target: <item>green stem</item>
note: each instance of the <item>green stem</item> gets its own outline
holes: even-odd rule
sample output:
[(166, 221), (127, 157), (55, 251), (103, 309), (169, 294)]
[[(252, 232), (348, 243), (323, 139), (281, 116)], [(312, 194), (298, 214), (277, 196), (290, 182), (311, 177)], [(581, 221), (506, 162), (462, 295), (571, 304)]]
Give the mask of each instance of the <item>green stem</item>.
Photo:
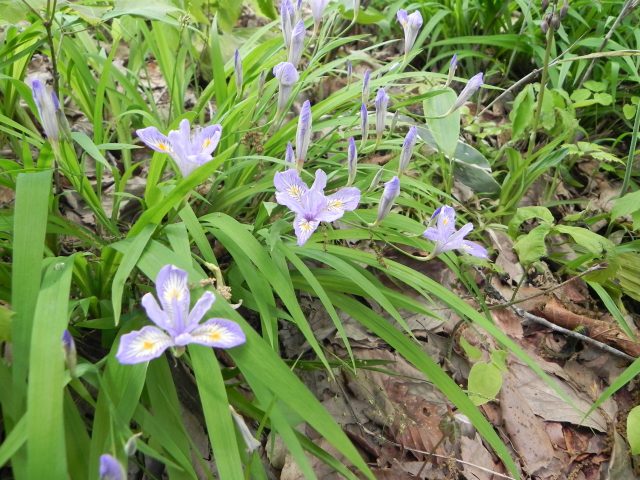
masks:
[(535, 146), (537, 130), (541, 113), (542, 107), (548, 75), (550, 54), (553, 40), (554, 29), (550, 24), (547, 32), (546, 43), (547, 41), (543, 66), (542, 76), (540, 84), (540, 90), (532, 124), (532, 130), (529, 141), (527, 153), (527, 157), (531, 155)]
[(636, 107), (636, 113), (635, 117), (631, 143), (626, 165), (624, 178), (622, 187), (620, 193), (621, 198), (626, 192), (629, 186), (634, 162), (636, 148), (640, 126), (640, 103)]

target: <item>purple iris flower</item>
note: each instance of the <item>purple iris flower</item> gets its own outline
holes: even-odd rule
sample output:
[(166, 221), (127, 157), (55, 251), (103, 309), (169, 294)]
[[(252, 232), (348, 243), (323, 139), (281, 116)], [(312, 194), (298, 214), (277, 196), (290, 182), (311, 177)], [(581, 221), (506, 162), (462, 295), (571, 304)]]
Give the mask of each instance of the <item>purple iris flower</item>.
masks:
[(355, 141), (353, 137), (350, 137), (348, 141), (347, 163), (348, 171), (348, 177), (347, 186), (351, 185), (355, 179), (357, 171), (357, 149)]
[(100, 456), (99, 465), (99, 476), (100, 480), (126, 480), (126, 475), (122, 466), (115, 457), (108, 454), (104, 454)]
[(217, 124), (208, 126), (204, 128), (196, 128), (193, 136), (191, 132), (190, 123), (186, 118), (180, 122), (179, 129), (170, 131), (168, 136), (163, 135), (155, 126), (136, 130), (137, 135), (147, 146), (156, 151), (169, 154), (175, 162), (182, 175), (186, 176), (202, 165), (212, 160), (212, 154), (219, 142), (222, 131), (221, 125)]
[(160, 271), (156, 279), (156, 289), (160, 305), (151, 293), (144, 294), (141, 302), (149, 319), (158, 326), (145, 326), (140, 330), (131, 332), (122, 336), (116, 357), (122, 364), (133, 364), (148, 361), (158, 357), (168, 348), (173, 347), (180, 348), (192, 343), (219, 348), (230, 348), (246, 343), (245, 335), (238, 324), (230, 320), (219, 318), (212, 318), (200, 324), (201, 320), (211, 307), (215, 299), (214, 293), (205, 292), (190, 311), (190, 294), (188, 286), (187, 272), (172, 265), (166, 265)]
[(407, 14), (406, 10), (400, 9), (397, 13), (397, 18), (404, 30), (405, 39), (404, 48), (405, 56), (408, 55), (414, 44), (420, 29), (423, 23), (422, 17), (419, 11), (416, 11), (410, 14)]
[(295, 10), (290, 0), (282, 0), (280, 7), (281, 25), (284, 41), (285, 47), (289, 48), (291, 41), (291, 37), (295, 16)]
[(42, 127), (47, 138), (51, 142), (57, 142), (59, 138), (59, 121), (62, 115), (58, 98), (54, 92), (48, 88), (38, 79), (35, 78), (27, 82), (32, 91), (32, 95), (36, 105)]
[(299, 20), (296, 24), (292, 31), (291, 35), (291, 39), (288, 57), (288, 62), (297, 68), (298, 65), (302, 56), (302, 53), (304, 49), (304, 41), (306, 33), (305, 25), (303, 20)]
[(294, 65), (288, 62), (281, 62), (273, 68), (273, 74), (279, 82), (278, 105), (278, 111), (283, 112), (288, 102), (293, 86), (299, 80), (299, 75)]
[(310, 102), (311, 101), (307, 100), (303, 103), (299, 117), (296, 135), (296, 153), (298, 170), (301, 170), (303, 164), (306, 159), (307, 153), (311, 138), (312, 128), (312, 118)]
[(389, 213), (396, 199), (400, 192), (400, 182), (398, 177), (394, 176), (390, 181), (386, 182), (382, 196), (379, 204), (377, 217), (374, 225), (379, 224)]
[(323, 190), (326, 186), (327, 176), (323, 170), (316, 170), (315, 179), (311, 189), (304, 183), (295, 169), (290, 169), (284, 172), (275, 173), (274, 184), (276, 188), (276, 202), (287, 207), (296, 214), (294, 221), (294, 229), (297, 239), (297, 243), (300, 247), (306, 242), (322, 221), (331, 222), (341, 218), (345, 212), (354, 210), (358, 205), (360, 198), (360, 190), (354, 187), (345, 187), (326, 197)]
[(408, 166), (417, 140), (417, 128), (414, 126), (412, 126), (406, 136), (403, 142), (400, 158), (399, 165), (399, 169), (398, 173), (400, 177)]
[(386, 115), (388, 106), (389, 98), (384, 89), (385, 88), (380, 88), (377, 92), (375, 103), (376, 115), (376, 130), (377, 140), (380, 140), (384, 131)]
[(450, 109), (449, 113), (454, 111), (464, 105), (469, 98), (484, 84), (483, 77), (483, 73), (481, 72), (472, 77), (467, 83), (463, 90), (459, 94), (454, 104)]
[(435, 219), (435, 227), (429, 226), (422, 235), (435, 243), (435, 247), (430, 256), (432, 258), (443, 252), (458, 249), (468, 254), (481, 258), (488, 258), (488, 253), (486, 249), (478, 243), (463, 239), (473, 228), (472, 224), (468, 223), (458, 230), (455, 227), (455, 220), (456, 214), (454, 208), (447, 206), (442, 206), (433, 214), (430, 226)]

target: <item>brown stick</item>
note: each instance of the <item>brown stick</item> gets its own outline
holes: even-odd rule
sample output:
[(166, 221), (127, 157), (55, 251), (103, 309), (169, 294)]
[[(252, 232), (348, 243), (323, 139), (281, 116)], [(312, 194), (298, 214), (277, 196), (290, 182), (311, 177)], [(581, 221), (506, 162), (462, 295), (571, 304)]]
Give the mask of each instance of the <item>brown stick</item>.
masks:
[(586, 316), (576, 314), (566, 309), (556, 299), (551, 299), (541, 310), (534, 312), (538, 315), (550, 321), (555, 324), (570, 330), (576, 329), (580, 327), (586, 327), (588, 331), (588, 336), (594, 339), (609, 345), (614, 345), (625, 352), (629, 355), (636, 358), (640, 356), (640, 344), (631, 340), (619, 329), (617, 325), (601, 320), (596, 320)]

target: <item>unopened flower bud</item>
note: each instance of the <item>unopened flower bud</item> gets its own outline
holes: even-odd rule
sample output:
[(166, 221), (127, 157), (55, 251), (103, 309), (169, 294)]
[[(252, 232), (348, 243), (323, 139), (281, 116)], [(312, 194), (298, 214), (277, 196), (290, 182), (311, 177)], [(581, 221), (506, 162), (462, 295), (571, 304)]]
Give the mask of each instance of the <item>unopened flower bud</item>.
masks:
[(364, 145), (367, 139), (368, 135), (368, 112), (365, 104), (362, 104), (360, 113), (361, 127), (361, 133), (362, 137), (361, 141), (361, 145)]
[(357, 171), (357, 150), (355, 140), (351, 136), (348, 141), (347, 163), (348, 171), (348, 177), (347, 186), (351, 185), (355, 179)]
[(378, 171), (373, 178), (369, 187), (366, 192), (368, 192), (372, 191), (376, 189), (379, 183), (382, 176), (384, 170), (382, 168), (378, 170)]
[(450, 62), (447, 80), (445, 86), (449, 86), (454, 77), (456, 69), (457, 69), (457, 54), (454, 54)]
[(296, 136), (296, 163), (299, 171), (301, 169), (306, 157), (311, 138), (312, 119), (310, 101), (306, 100), (303, 104), (299, 117)]
[(126, 480), (126, 475), (123, 467), (116, 458), (108, 454), (104, 454), (100, 456), (99, 465), (99, 476), (100, 480)]
[(68, 330), (64, 330), (63, 334), (62, 339), (63, 348), (65, 356), (65, 362), (70, 373), (72, 377), (75, 376), (75, 371), (77, 364), (77, 352), (75, 342), (72, 335)]
[(261, 442), (256, 439), (252, 434), (243, 417), (235, 411), (235, 409), (231, 406), (229, 406), (232, 417), (236, 425), (241, 434), (243, 440), (246, 446), (247, 454), (252, 452), (261, 446)]
[(242, 61), (240, 57), (239, 51), (237, 48), (234, 55), (235, 77), (236, 88), (239, 96), (241, 92), (243, 84), (243, 78)]
[(389, 98), (384, 89), (385, 88), (380, 88), (377, 93), (375, 102), (376, 116), (376, 130), (377, 142), (381, 139), (385, 127), (385, 123)]
[(134, 456), (137, 450), (137, 439), (142, 436), (142, 432), (138, 432), (130, 437), (126, 442), (124, 446), (124, 450), (125, 454), (129, 457)]
[(305, 25), (303, 20), (300, 20), (295, 26), (292, 31), (290, 47), (289, 51), (288, 60), (293, 66), (297, 68), (301, 58), (304, 47), (304, 41), (306, 33)]
[(560, 18), (558, 14), (559, 13), (554, 13), (551, 18), (550, 24), (553, 28), (554, 30), (558, 30), (560, 26)]
[(379, 204), (377, 218), (373, 225), (378, 225), (389, 213), (396, 199), (400, 192), (400, 182), (398, 177), (394, 176), (390, 181), (385, 183), (384, 190)]
[(402, 175), (408, 166), (416, 143), (417, 137), (417, 128), (414, 126), (412, 126), (404, 140), (401, 152), (399, 164), (398, 176)]
[(293, 147), (290, 141), (289, 143), (288, 141), (285, 153), (285, 166), (288, 168), (295, 168), (295, 155)]
[(542, 0), (541, 5), (541, 11), (544, 12), (546, 11), (549, 5), (549, 0)]
[(370, 92), (369, 84), (370, 82), (370, 76), (371, 72), (368, 68), (363, 75), (362, 96), (362, 103), (366, 105), (368, 103)]

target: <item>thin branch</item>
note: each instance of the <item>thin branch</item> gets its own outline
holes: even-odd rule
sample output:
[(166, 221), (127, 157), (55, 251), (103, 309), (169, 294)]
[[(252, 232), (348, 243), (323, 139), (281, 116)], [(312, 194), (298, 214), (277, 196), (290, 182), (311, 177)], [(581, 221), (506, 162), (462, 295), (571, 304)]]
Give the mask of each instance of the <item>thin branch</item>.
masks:
[(532, 299), (546, 295), (551, 292), (561, 288), (566, 285), (594, 271), (605, 269), (606, 265), (601, 264), (597, 264), (559, 284), (547, 289), (540, 291), (540, 292), (530, 296), (518, 299), (513, 299), (504, 303), (488, 306), (489, 310), (508, 307), (516, 304), (525, 302)]
[(433, 456), (439, 458), (450, 460), (454, 460), (455, 462), (475, 468), (498, 477), (510, 480), (515, 480), (515, 478), (466, 461), (457, 458), (453, 456), (442, 455), (408, 447), (387, 438), (381, 435), (369, 430), (363, 425), (358, 422), (358, 424), (362, 430), (366, 433), (382, 440), (388, 443), (408, 451), (421, 454)]

